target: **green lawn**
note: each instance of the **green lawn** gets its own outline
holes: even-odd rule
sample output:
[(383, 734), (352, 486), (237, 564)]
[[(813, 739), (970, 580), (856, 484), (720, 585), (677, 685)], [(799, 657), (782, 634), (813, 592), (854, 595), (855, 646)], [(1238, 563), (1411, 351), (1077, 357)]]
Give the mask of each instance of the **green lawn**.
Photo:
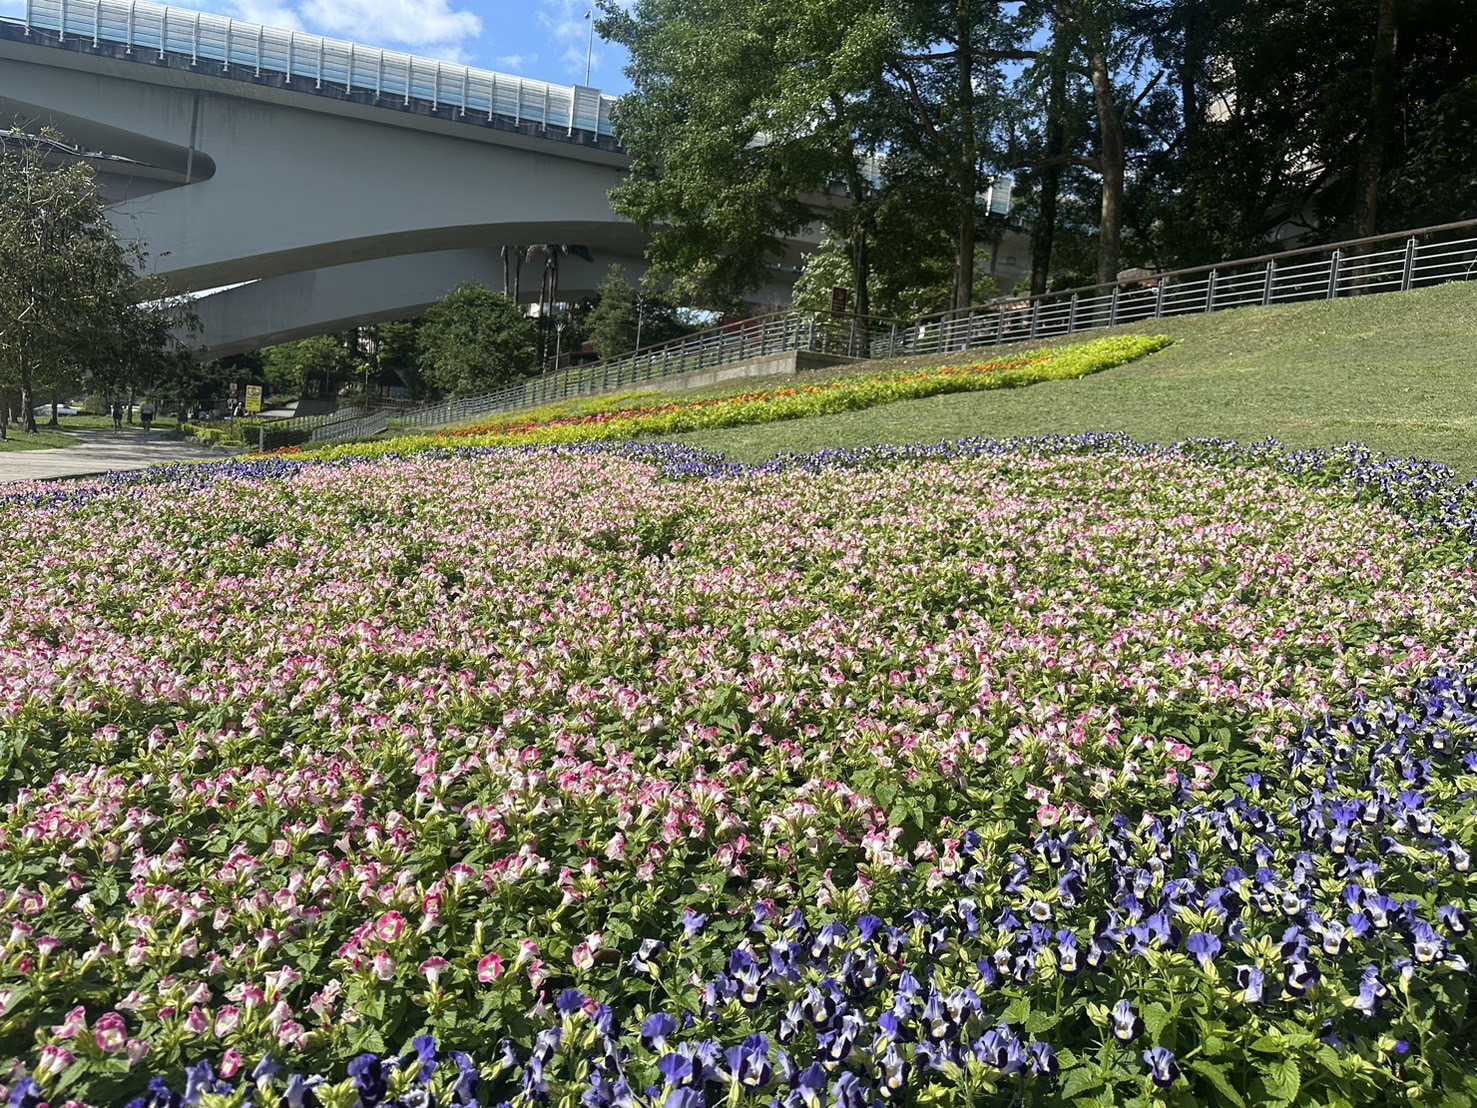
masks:
[(7, 429), (7, 438), (0, 442), (0, 453), (69, 447), (76, 444), (76, 440), (66, 433), (68, 422), (63, 420), (61, 429), (49, 427), (45, 421), (37, 419), (38, 433), (33, 435), (26, 433), (21, 424), (11, 423)]
[[(38, 434), (27, 435), (20, 424), (10, 423), (5, 441), (0, 441), (0, 453), (33, 450), (65, 448), (77, 445), (78, 441), (69, 432), (77, 430), (107, 430), (112, 428), (111, 416), (95, 415), (83, 415), (72, 417), (59, 417), (59, 427), (50, 427), (48, 418), (37, 418)], [(156, 419), (153, 425), (155, 431), (173, 431), (177, 429), (177, 421)], [(139, 426), (136, 415), (134, 427)]]
[[(1123, 330), (1172, 335), (1177, 345), (1142, 360), (1081, 379), (1008, 390), (953, 394), (814, 419), (690, 433), (677, 438), (743, 460), (759, 460), (780, 452), (885, 443), (926, 442), (974, 436), (1001, 437), (1118, 430), (1140, 440), (1166, 442), (1190, 437), (1215, 436), (1251, 441), (1273, 436), (1290, 446), (1333, 446), (1355, 441), (1387, 454), (1420, 456), (1447, 463), (1465, 477), (1477, 476), (1477, 282), (1400, 294), (1269, 308), (1250, 308), (1204, 316), (1150, 321)], [(996, 355), (994, 349), (953, 356), (950, 360), (983, 360)]]

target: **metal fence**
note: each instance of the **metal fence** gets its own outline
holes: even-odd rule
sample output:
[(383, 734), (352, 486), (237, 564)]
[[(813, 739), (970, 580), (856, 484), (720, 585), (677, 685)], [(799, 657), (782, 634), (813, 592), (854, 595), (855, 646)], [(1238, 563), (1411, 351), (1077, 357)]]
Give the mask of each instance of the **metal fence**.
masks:
[(999, 298), (963, 312), (945, 312), (910, 321), (804, 312), (779, 313), (727, 324), (620, 358), (548, 373), (494, 392), (412, 410), (397, 418), (406, 426), (438, 426), (630, 387), (790, 351), (817, 351), (862, 359), (942, 353), (1055, 337), (1169, 316), (1405, 290), (1477, 277), (1477, 219), (1411, 231), (1160, 273), (1145, 273), (1108, 284), (1052, 292), (1036, 297)]
[(1163, 317), (1219, 311), (1239, 307), (1331, 299), (1406, 290), (1477, 277), (1477, 219), (1360, 240), (1160, 273), (1145, 273), (1110, 284), (1047, 293), (1041, 296), (992, 301), (964, 312), (941, 313), (915, 321), (886, 352), (889, 356), (948, 352), (1053, 337)]
[(780, 353), (806, 351), (856, 358), (867, 358), (878, 342), (905, 325), (889, 320), (870, 320), (819, 312), (786, 312), (735, 322), (677, 341), (640, 350), (626, 357), (552, 371), (493, 392), (410, 410), (395, 418), (405, 427), (440, 426), (499, 412), (527, 408), (610, 392)]
[(338, 420), (315, 427), (309, 433), (309, 442), (316, 443), (339, 440), (369, 438), (388, 429), (389, 417), (388, 412), (378, 411), (356, 417)]
[(435, 110), (453, 108), (462, 116), (502, 117), (518, 126), (525, 123), (612, 136), (611, 109), (616, 101), (587, 86), (562, 86), (343, 41), (274, 28), (195, 11), (131, 0), (26, 0), (26, 29), (57, 33), (59, 42), (74, 38), (122, 46), (127, 53), (156, 52), (160, 61), (170, 54), (188, 59), (191, 66), (228, 72), (234, 68), (260, 78), (264, 73), (313, 82), (315, 89), (335, 88), (382, 98), (426, 102)]

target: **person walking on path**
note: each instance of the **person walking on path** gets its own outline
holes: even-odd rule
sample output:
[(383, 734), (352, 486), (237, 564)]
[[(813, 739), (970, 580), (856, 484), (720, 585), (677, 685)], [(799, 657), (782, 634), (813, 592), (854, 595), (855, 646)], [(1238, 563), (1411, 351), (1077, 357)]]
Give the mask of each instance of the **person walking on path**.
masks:
[(123, 410), (121, 402), (115, 400), (111, 406), (111, 412), (114, 430), (121, 430), (123, 425)]
[(155, 408), (152, 401), (146, 400), (142, 405), (140, 409), (140, 416), (142, 424), (146, 434), (150, 431), (155, 412)]

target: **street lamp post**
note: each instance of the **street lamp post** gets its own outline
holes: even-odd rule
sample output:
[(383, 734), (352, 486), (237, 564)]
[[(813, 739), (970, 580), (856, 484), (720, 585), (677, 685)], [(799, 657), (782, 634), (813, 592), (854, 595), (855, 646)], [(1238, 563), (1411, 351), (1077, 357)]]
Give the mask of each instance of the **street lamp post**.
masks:
[(556, 350), (553, 368), (556, 372), (558, 370), (561, 354), (562, 332), (565, 326), (565, 321), (561, 320), (555, 324), (556, 336)]
[(587, 51), (587, 63), (585, 79), (585, 85), (588, 86), (590, 81), (593, 49), (594, 26), (593, 21), (593, 11), (590, 10), (585, 13), (585, 20), (590, 23)]

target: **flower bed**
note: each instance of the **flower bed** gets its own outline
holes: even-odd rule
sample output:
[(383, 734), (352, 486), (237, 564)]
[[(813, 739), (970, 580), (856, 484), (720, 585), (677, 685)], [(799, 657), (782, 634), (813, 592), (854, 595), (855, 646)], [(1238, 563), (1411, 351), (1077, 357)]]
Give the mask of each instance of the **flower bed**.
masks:
[(1184, 1103), (1380, 1103), (1420, 1085), (1459, 1101), (1474, 1063), (1466, 1008), (1474, 693), (1453, 668), (1473, 656), (1473, 574), (1442, 485), (1410, 469), (1262, 451), (1222, 464), (1215, 443), (1169, 452), (1065, 442), (783, 461), (749, 471), (669, 449), (465, 452), (376, 463), (218, 465), (17, 495), (1, 508), (8, 538), (0, 595), (0, 749), (6, 772), (0, 862), (10, 933), (0, 965), (0, 1051), (26, 1063), (9, 1081), (16, 1103), (228, 1097), (351, 1106), (423, 1098), (422, 1074), (440, 1100), (530, 1098), (572, 1103), (829, 1103), (1175, 1098)]
[(875, 372), (809, 384), (799, 384), (730, 395), (646, 405), (627, 403), (577, 414), (522, 413), (457, 430), (301, 451), (295, 447), (283, 452), (318, 458), (375, 457), (387, 452), (410, 453), (452, 445), (499, 446), (626, 440), (642, 436), (664, 436), (705, 429), (771, 422), (833, 414), (950, 393), (1022, 386), (1049, 380), (1066, 380), (1105, 370), (1141, 358), (1170, 344), (1166, 336), (1116, 336), (978, 364), (936, 367), (900, 372)]

